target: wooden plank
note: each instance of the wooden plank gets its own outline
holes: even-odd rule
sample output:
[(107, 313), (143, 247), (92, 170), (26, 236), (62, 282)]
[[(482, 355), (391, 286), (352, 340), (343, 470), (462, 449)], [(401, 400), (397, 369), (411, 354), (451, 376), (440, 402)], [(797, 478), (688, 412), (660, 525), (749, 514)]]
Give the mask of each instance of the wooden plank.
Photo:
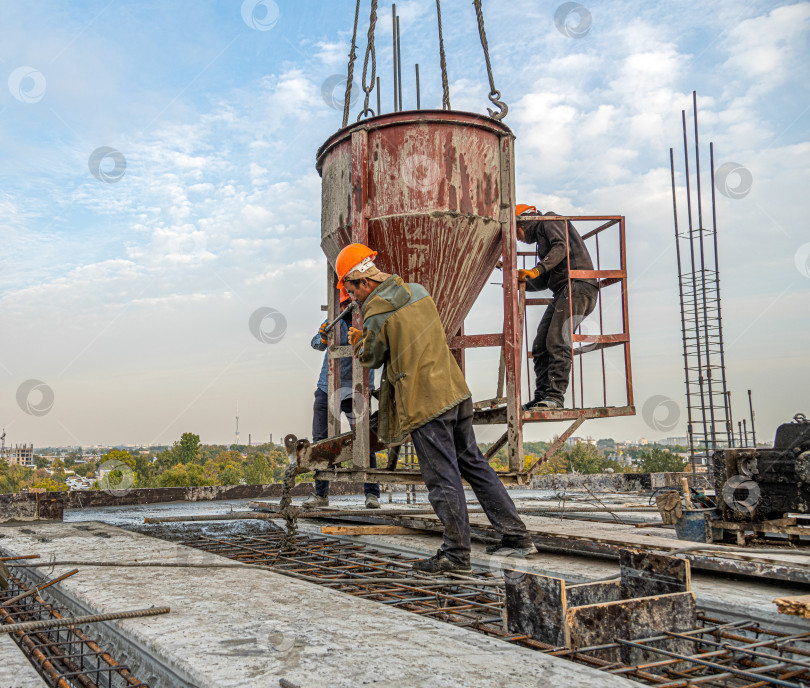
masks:
[(711, 522), (712, 527), (744, 532), (745, 531), (751, 531), (755, 533), (773, 533), (799, 535), (810, 537), (810, 527), (798, 525), (782, 525), (779, 523), (783, 521), (787, 522), (792, 521), (795, 523), (795, 519), (790, 518), (786, 519), (779, 519), (775, 521), (751, 522), (736, 522), (713, 520)]
[(781, 598), (777, 598), (773, 600), (777, 607), (779, 613), (798, 616), (805, 618), (810, 619), (810, 595), (800, 595)]
[(691, 580), (690, 561), (680, 558), (649, 553), (631, 549), (624, 549), (619, 551), (622, 598), (627, 599), (691, 591)]
[(557, 647), (569, 645), (564, 618), (566, 607), (566, 585), (564, 579), (556, 578), (522, 571), (504, 570), (505, 588), (505, 626), (507, 632), (528, 635), (534, 639)]
[(364, 526), (322, 526), (320, 532), (324, 534), (365, 535), (376, 535), (415, 534), (421, 532), (421, 529), (400, 526), (382, 525), (366, 525)]
[(569, 607), (583, 606), (621, 600), (621, 581), (617, 580), (586, 583), (571, 585), (566, 588), (566, 600)]
[[(680, 632), (692, 630), (697, 626), (695, 599), (691, 592), (677, 593), (568, 608), (565, 613), (565, 620), (572, 648), (610, 644), (617, 638), (633, 640), (662, 634), (666, 631)], [(591, 652), (596, 657), (611, 662), (621, 662), (634, 665), (662, 658), (653, 652), (625, 646)], [(675, 652), (690, 654), (695, 650), (693, 641), (681, 639), (666, 639), (649, 645)]]

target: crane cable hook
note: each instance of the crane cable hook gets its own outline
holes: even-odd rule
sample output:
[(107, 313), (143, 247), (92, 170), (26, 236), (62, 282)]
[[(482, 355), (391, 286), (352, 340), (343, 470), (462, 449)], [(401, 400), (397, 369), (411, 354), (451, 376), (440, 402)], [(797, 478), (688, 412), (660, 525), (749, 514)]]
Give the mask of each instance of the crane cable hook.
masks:
[(485, 58), (487, 71), (490, 87), (489, 100), (500, 109), (496, 112), (490, 108), (487, 108), (490, 117), (498, 122), (506, 116), (509, 107), (501, 100), (501, 93), (495, 87), (491, 66), (484, 26), (483, 14), (481, 0), (473, 0), (476, 12), (478, 24), (479, 34)]
[[(371, 0), (370, 22), (368, 32), (368, 41), (366, 49), (362, 78), (362, 87), (365, 94), (364, 106), (362, 111), (358, 115), (357, 122), (363, 117), (374, 116), (374, 111), (369, 106), (370, 95), (375, 85), (376, 75), (376, 57), (374, 39), (374, 34), (377, 16), (377, 0)], [(371, 55), (371, 62), (372, 66), (369, 86), (366, 85), (366, 80), (369, 58)]]

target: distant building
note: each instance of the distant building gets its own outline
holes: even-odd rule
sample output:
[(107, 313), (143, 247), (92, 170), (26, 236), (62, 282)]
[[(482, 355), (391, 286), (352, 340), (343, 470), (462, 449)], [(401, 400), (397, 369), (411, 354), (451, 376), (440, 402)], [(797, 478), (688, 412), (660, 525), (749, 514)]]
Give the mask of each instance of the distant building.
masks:
[(669, 437), (658, 442), (664, 446), (688, 446), (688, 441), (687, 437)]
[(35, 466), (33, 455), (33, 444), (27, 445), (15, 445), (12, 447), (3, 447), (0, 451), (0, 459), (4, 460), (10, 465), (17, 465), (34, 468)]
[(565, 441), (566, 445), (570, 447), (574, 447), (578, 442), (585, 442), (584, 438), (580, 437), (571, 437)]

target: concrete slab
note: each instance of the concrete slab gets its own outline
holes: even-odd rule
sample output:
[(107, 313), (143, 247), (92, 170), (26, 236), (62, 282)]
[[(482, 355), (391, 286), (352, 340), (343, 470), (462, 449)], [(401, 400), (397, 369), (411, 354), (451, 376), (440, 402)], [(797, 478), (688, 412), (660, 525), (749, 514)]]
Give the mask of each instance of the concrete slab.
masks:
[[(253, 569), (78, 567), (81, 573), (53, 587), (63, 604), (70, 605), (79, 613), (96, 613), (163, 605), (173, 608), (170, 615), (97, 624), (92, 627), (121, 646), (138, 677), (154, 686), (274, 686), (283, 678), (300, 686), (354, 687), (364, 685), (442, 686), (560, 686), (629, 687), (635, 685), (627, 680), (484, 636), (478, 633), (272, 573)], [(0, 543), (8, 553), (37, 553), (44, 557), (90, 561), (174, 561), (200, 563), (223, 563), (220, 557), (100, 523), (39, 524), (2, 528)], [(57, 575), (71, 567), (58, 565), (49, 575)], [(136, 656), (152, 666), (137, 667)], [(30, 569), (42, 577), (46, 569)]]
[(47, 685), (39, 675), (13, 640), (6, 634), (0, 634), (0, 687), (5, 688), (41, 688)]

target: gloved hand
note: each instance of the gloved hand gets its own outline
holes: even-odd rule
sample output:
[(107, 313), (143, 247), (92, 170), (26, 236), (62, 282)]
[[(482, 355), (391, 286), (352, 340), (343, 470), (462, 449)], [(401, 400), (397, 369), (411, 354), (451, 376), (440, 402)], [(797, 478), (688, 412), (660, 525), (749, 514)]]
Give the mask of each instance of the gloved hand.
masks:
[(326, 328), (328, 324), (328, 321), (324, 321), (319, 329), (320, 338), (322, 344), (328, 344), (327, 337)]
[(356, 346), (356, 345), (362, 338), (362, 331), (354, 327), (350, 327), (348, 331), (348, 340), (352, 347)]
[(518, 269), (518, 281), (522, 282), (539, 277), (540, 273), (539, 268), (533, 268), (531, 269)]

